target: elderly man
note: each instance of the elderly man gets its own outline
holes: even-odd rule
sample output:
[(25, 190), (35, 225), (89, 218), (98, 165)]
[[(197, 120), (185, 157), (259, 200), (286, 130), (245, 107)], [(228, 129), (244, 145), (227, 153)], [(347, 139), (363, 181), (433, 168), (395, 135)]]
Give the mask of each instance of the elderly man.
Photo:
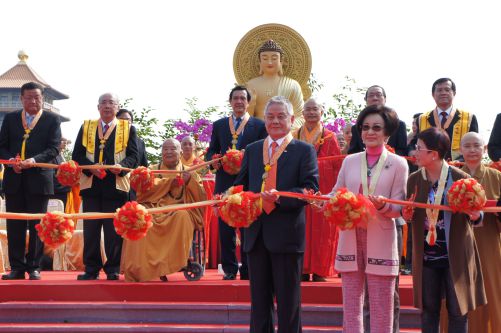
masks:
[(261, 192), (263, 211), (259, 218), (248, 228), (244, 230), (245, 239), (244, 250), (248, 255), (251, 295), (251, 313), (250, 332), (274, 332), (273, 308), (276, 295), (278, 318), (278, 332), (301, 332), (301, 307), (300, 284), (302, 272), (303, 255), (305, 247), (305, 201), (284, 197), (279, 197), (273, 192), (277, 190), (298, 192), (318, 190), (318, 170), (316, 154), (313, 146), (293, 138), (290, 132), (294, 120), (292, 104), (284, 97), (276, 95), (267, 102), (264, 113), (266, 129), (269, 135), (265, 140), (261, 140), (247, 146), (240, 172), (234, 184), (243, 185), (245, 190), (257, 193)]
[[(451, 149), (444, 158), (454, 160), (460, 158), (460, 139), (468, 132), (478, 132), (478, 125), (476, 117), (471, 113), (459, 109), (454, 107), (453, 103), (456, 93), (456, 84), (449, 78), (440, 78), (433, 83), (432, 88), (432, 95), (436, 103), (436, 107), (431, 111), (425, 113), (419, 116), (417, 123), (418, 127), (417, 133), (421, 132), (430, 127), (437, 127), (444, 130), (448, 133), (451, 143)], [(415, 138), (410, 145), (415, 145), (417, 141), (417, 134)]]
[[(501, 275), (501, 240), (500, 236), (501, 228), (501, 224), (498, 217), (491, 213), (486, 213), (481, 226), (474, 229), (475, 237), (482, 266), (482, 271), (488, 304), (475, 310), (468, 315), (468, 332), (489, 332), (488, 327), (491, 328), (490, 332), (501, 332), (501, 286), (498, 279)], [(480, 134), (474, 132), (470, 132), (465, 134), (461, 140), (461, 146), (460, 150), (465, 160), (465, 166), (461, 169), (469, 174), (478, 181), (484, 188), (488, 200), (498, 201), (500, 197), (501, 177), (501, 172), (491, 168), (482, 165), (482, 157), (485, 152), (485, 142)]]
[[(209, 149), (208, 150), (206, 156), (207, 161), (211, 160), (214, 155), (224, 155), (228, 149), (244, 149), (249, 144), (266, 137), (266, 129), (262, 120), (252, 117), (247, 112), (251, 96), (248, 90), (242, 86), (235, 86), (231, 91), (229, 97), (229, 101), (233, 111), (229, 117), (225, 117), (214, 122)], [(236, 232), (235, 228), (229, 226), (219, 218), (218, 223), (219, 236), (221, 247), (221, 261), (224, 272), (223, 280), (234, 280), (239, 270), (241, 280), (248, 280), (247, 258), (243, 251), (245, 240), (245, 236), (241, 229), (241, 264), (240, 268), (236, 254)], [(231, 187), (237, 176), (231, 175), (224, 171), (219, 162), (217, 162), (212, 165), (217, 170), (214, 194), (222, 193)]]
[[(135, 168), (138, 162), (138, 155), (136, 131), (134, 127), (129, 125), (128, 120), (120, 120), (116, 118), (119, 106), (119, 101), (117, 95), (110, 93), (105, 93), (99, 97), (98, 103), (99, 119), (85, 121), (78, 134), (72, 155), (72, 159), (81, 165), (114, 165), (118, 167)], [(120, 257), (122, 246), (122, 239), (116, 232), (113, 225), (113, 219), (98, 219), (96, 220), (84, 220), (83, 230), (84, 234), (84, 256), (85, 273), (78, 276), (78, 280), (93, 280), (98, 279), (100, 270), (104, 269), (108, 280), (119, 280)], [(99, 169), (83, 170), (80, 182), (80, 191), (83, 201), (83, 212), (114, 212), (127, 201), (130, 189), (129, 179), (126, 172), (119, 169), (100, 170)], [(104, 240), (107, 260), (103, 267), (100, 250), (101, 230), (104, 230)]]
[[(314, 209), (310, 206), (306, 208), (306, 243), (304, 255), (303, 272), (302, 281), (309, 281), (311, 273), (313, 282), (326, 282), (325, 277), (335, 275), (333, 264), (336, 255), (337, 235), (336, 226), (326, 221), (322, 213)], [(323, 127), (321, 121), (324, 110), (323, 105), (319, 103), (316, 99), (312, 98), (304, 103), (303, 114), (306, 123), (293, 133), (294, 138), (308, 143), (313, 145), (317, 153), (317, 157), (323, 157), (341, 155), (337, 139), (334, 133)], [(321, 193), (329, 193), (336, 183), (338, 173), (341, 165), (340, 161), (332, 160), (318, 160), (319, 176), (319, 185)]]
[[(194, 230), (203, 228), (204, 208), (180, 210), (164, 214), (153, 215), (153, 225), (144, 238), (136, 241), (124, 240), (122, 259), (122, 271), (124, 272), (126, 281), (132, 281), (141, 282), (159, 278), (163, 281), (167, 281), (166, 275), (177, 272), (187, 264), (192, 243)], [(180, 162), (181, 150), (181, 144), (175, 139), (167, 139), (162, 146), (162, 163), (150, 167), (152, 169), (179, 170), (180, 174), (161, 174), (155, 181), (154, 187), (149, 191), (142, 193), (138, 193), (138, 201), (146, 207), (153, 207), (202, 201), (206, 199), (205, 193), (199, 176), (195, 173), (182, 172), (186, 167)]]
[[(8, 212), (28, 213), (46, 213), (49, 197), (53, 192), (53, 171), (43, 168), (33, 167), (33, 162), (49, 163), (58, 155), (61, 138), (60, 119), (55, 113), (43, 111), (43, 87), (36, 83), (31, 82), (24, 84), (21, 88), (21, 103), (24, 109), (6, 114), (0, 132), (0, 158), (8, 160), (15, 160), (20, 155), (21, 161), (14, 165), (6, 167), (3, 181), (3, 185), (6, 201), (6, 208)], [(28, 272), (30, 280), (40, 280), (39, 263), (43, 253), (43, 245), (34, 226), (40, 221), (13, 220), (7, 219), (7, 229), (9, 260), (12, 269), (10, 273), (2, 276), (2, 280), (25, 279), (25, 273)], [(26, 251), (26, 229), (29, 229), (29, 243)]]

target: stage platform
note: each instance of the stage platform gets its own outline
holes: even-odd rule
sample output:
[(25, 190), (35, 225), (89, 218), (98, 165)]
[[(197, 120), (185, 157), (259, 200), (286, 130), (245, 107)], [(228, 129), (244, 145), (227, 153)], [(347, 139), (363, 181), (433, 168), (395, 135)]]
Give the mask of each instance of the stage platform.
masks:
[[(250, 313), (250, 297), (248, 281), (223, 281), (217, 270), (207, 270), (200, 281), (187, 281), (182, 273), (169, 275), (169, 282), (155, 281), (143, 283), (133, 283), (125, 282), (122, 275), (120, 281), (107, 281), (103, 272), (98, 281), (77, 281), (75, 277), (82, 272), (42, 272), (42, 281), (21, 280), (9, 281), (0, 281), (0, 332), (247, 332)], [(329, 278), (327, 282), (303, 282), (302, 287), (302, 319), (305, 332), (340, 332), (342, 324), (342, 295), (340, 278)], [(402, 332), (417, 332), (416, 327), (419, 327), (419, 312), (412, 307), (412, 281), (410, 276), (400, 276), (400, 292), (402, 307), (401, 322)]]

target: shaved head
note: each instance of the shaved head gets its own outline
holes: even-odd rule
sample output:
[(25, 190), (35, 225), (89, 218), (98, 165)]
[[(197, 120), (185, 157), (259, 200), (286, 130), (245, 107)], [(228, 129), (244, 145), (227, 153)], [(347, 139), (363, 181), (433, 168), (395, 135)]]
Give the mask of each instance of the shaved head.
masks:
[(467, 142), (476, 142), (482, 145), (483, 147), (485, 144), (485, 142), (483, 138), (479, 133), (473, 132), (468, 132), (462, 137), (461, 142), (461, 146), (462, 146)]

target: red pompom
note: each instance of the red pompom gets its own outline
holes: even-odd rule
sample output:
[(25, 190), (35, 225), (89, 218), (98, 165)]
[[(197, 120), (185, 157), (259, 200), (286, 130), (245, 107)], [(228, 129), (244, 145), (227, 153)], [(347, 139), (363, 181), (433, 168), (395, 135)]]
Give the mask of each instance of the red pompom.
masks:
[(262, 211), (260, 197), (259, 195), (251, 192), (244, 192), (242, 186), (236, 186), (234, 187), (230, 187), (222, 198), (224, 201), (219, 204), (219, 214), (222, 220), (230, 226), (235, 228), (248, 227), (258, 218)]
[(490, 168), (497, 169), (495, 170), (501, 171), (501, 161), (496, 161), (498, 162), (492, 162), (488, 165)]
[(356, 195), (345, 188), (341, 188), (334, 194), (326, 204), (324, 208), (324, 215), (326, 220), (338, 226), (342, 230), (349, 230), (359, 226), (365, 226), (371, 213), (374, 209), (372, 203), (361, 194)]
[(70, 160), (71, 161), (64, 162), (59, 165), (57, 170), (56, 177), (60, 184), (64, 186), (68, 186), (72, 187), (78, 184), (80, 179), (81, 174), (81, 170), (77, 162)]
[(243, 152), (239, 150), (233, 149), (228, 149), (223, 157), (222, 162), (223, 170), (227, 173), (231, 175), (237, 175), (240, 171), (241, 166), (243, 158)]
[(130, 177), (130, 182), (131, 186), (135, 191), (139, 193), (146, 192), (152, 188), (154, 184), (154, 176), (150, 169), (143, 166), (140, 166), (132, 171)]
[(486, 197), (485, 192), (481, 184), (477, 182), (474, 178), (466, 178), (455, 181), (452, 185), (447, 194), (448, 203), (454, 212), (462, 212), (471, 210), (475, 211), (480, 210), (485, 206), (487, 200)]
[(152, 225), (152, 216), (148, 212), (146, 208), (135, 201), (128, 202), (116, 211), (115, 217), (113, 222), (116, 232), (124, 238), (131, 240), (138, 240), (144, 237), (149, 229)]
[(64, 243), (71, 238), (75, 229), (75, 224), (73, 220), (68, 218), (64, 217), (63, 213), (59, 212), (47, 212), (43, 218), (41, 219), (40, 223), (35, 226), (39, 237), (46, 246), (53, 248), (57, 247)]

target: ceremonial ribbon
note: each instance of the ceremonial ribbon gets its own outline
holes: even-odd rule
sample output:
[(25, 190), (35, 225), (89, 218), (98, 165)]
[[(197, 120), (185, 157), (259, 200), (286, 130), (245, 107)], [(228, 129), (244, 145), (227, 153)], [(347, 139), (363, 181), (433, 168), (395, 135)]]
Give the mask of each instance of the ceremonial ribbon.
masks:
[(250, 117), (251, 116), (247, 113), (243, 116), (240, 124), (236, 131), (235, 130), (235, 126), (233, 120), (233, 116), (228, 117), (229, 121), (229, 125), (230, 131), (232, 135), (232, 142), (231, 140), (232, 145), (232, 149), (236, 149), (236, 145), (238, 141), (238, 136), (241, 134), (245, 127)]
[(367, 158), (367, 154), (365, 151), (361, 160), (361, 178), (363, 194), (365, 196), (373, 194), (383, 167), (386, 161), (388, 155), (388, 151), (384, 148), (375, 167), (375, 171), (373, 176), (371, 178), (371, 182), (369, 187), (368, 185)]
[(293, 138), (290, 132), (285, 138), (279, 147), (277, 147), (276, 151), (270, 159), (268, 149), (269, 151), (269, 143), (270, 137), (266, 138), (263, 144), (263, 154), (264, 172), (262, 177), (263, 181), (262, 183), (261, 192), (265, 191), (264, 190), (269, 171), (271, 170), (271, 166), (275, 164), (278, 160), (281, 155)]
[(21, 149), (21, 158), (23, 161), (26, 157), (25, 156), (26, 146), (26, 142), (29, 137), (29, 135), (38, 122), (40, 118), (43, 113), (43, 110), (40, 110), (35, 116), (30, 125), (29, 127), (27, 124), (25, 112), (26, 111), (22, 111), (21, 114), (22, 119), (22, 123), (25, 133), (23, 136), (23, 139)]
[[(222, 199), (210, 200), (187, 204), (176, 204), (146, 209), (151, 214), (159, 214), (178, 210), (202, 208), (216, 205), (225, 201)], [(427, 208), (451, 211), (453, 210), (448, 206), (399, 200), (384, 198), (379, 198), (385, 202), (405, 206), (411, 206), (419, 208)], [(285, 197), (295, 198), (305, 200), (315, 200), (326, 201), (330, 200), (330, 197), (321, 195), (306, 194), (293, 192), (282, 191), (278, 191), (273, 194)], [(94, 219), (113, 218), (116, 213), (85, 212), (87, 213), (66, 214), (62, 214), (64, 217), (72, 219)], [(20, 213), (0, 212), (0, 218), (20, 220), (40, 220), (46, 215), (41, 213), (36, 214), (24, 213)], [(492, 213), (501, 212), (501, 207), (487, 207), (491, 205), (495, 205), (496, 200), (489, 200), (482, 210), (483, 212)], [(256, 197), (261, 194), (255, 193)]]

